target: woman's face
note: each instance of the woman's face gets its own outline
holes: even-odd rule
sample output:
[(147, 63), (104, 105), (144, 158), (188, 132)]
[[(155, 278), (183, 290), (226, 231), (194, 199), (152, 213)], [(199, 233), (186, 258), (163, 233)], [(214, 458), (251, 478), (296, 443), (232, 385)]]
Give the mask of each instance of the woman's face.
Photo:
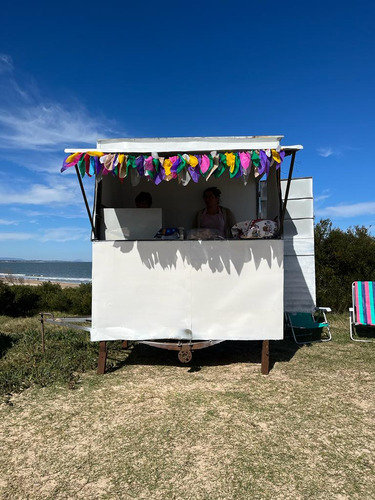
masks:
[(208, 192), (204, 193), (204, 200), (207, 208), (217, 208), (219, 205), (219, 197), (214, 195), (215, 194), (211, 191), (206, 191)]

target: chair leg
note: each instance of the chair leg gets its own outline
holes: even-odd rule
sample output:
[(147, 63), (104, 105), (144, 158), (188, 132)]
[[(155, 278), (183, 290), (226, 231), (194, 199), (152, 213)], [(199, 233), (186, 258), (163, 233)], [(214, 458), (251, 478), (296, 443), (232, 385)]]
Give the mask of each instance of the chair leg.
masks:
[(332, 339), (331, 330), (330, 332), (329, 321), (328, 323), (326, 315), (324, 311), (322, 311), (323, 316), (324, 320), (324, 324), (325, 322), (327, 324), (326, 329), (327, 327), (327, 338), (324, 338), (320, 340), (323, 342), (331, 341)]
[(374, 343), (375, 341), (375, 340), (367, 339), (363, 339), (355, 338), (354, 335), (357, 334), (355, 326), (354, 317), (354, 312), (353, 310), (349, 310), (350, 316), (349, 321), (350, 319), (350, 339), (355, 342), (370, 343)]

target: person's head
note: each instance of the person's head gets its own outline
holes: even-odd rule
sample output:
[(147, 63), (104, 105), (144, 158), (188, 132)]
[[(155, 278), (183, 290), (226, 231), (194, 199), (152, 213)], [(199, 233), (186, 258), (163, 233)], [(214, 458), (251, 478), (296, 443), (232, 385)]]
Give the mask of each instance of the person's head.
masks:
[(207, 208), (216, 208), (218, 207), (220, 203), (220, 199), (221, 191), (216, 187), (208, 187), (203, 193), (203, 197)]
[(136, 196), (135, 201), (135, 203), (137, 208), (150, 208), (152, 205), (152, 198), (150, 193), (146, 192), (141, 192)]

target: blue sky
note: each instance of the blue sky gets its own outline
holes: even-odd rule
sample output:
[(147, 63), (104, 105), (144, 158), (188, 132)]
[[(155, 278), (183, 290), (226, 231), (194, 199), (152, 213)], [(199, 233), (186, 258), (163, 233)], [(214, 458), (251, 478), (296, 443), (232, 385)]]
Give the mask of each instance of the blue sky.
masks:
[[(347, 6), (337, 1), (296, 2), (206, 1), (189, 3), (168, 1), (150, 2), (62, 2), (6, 2), (2, 9), (0, 40), (0, 256), (37, 259), (91, 260), (90, 229), (76, 178), (69, 172), (59, 174), (65, 147), (94, 147), (98, 138), (133, 137), (243, 135), (284, 135), (283, 144), (303, 144), (304, 150), (297, 155), (295, 176), (314, 176), (315, 219), (330, 217), (334, 225), (345, 229), (356, 224), (368, 226), (375, 235), (375, 168), (373, 159), (375, 103), (375, 32), (373, 28), (375, 4), (369, 1), (351, 2)], [(90, 198), (94, 181), (85, 182)]]

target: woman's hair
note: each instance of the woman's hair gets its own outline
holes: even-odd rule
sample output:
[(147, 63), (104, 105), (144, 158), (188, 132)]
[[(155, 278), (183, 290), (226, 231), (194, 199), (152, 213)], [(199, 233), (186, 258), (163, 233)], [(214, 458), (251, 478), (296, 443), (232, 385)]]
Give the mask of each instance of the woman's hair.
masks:
[(208, 192), (212, 192), (215, 197), (220, 198), (221, 194), (221, 190), (216, 187), (209, 187), (205, 189), (203, 193), (203, 198)]

